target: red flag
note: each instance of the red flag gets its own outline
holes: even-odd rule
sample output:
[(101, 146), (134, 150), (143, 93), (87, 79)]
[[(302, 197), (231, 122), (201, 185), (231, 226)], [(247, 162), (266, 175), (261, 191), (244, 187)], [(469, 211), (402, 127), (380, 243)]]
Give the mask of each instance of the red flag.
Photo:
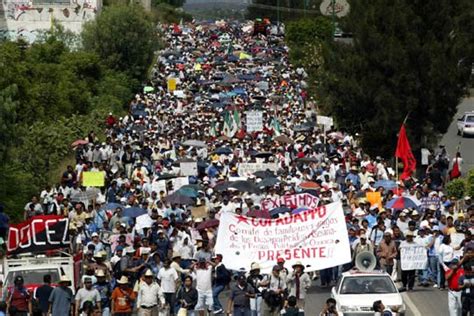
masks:
[(455, 179), (461, 176), (461, 174), (459, 168), (458, 159), (456, 158), (451, 171), (450, 172), (450, 179)]
[(413, 154), (407, 137), (405, 128), (404, 124), (402, 124), (399, 134), (399, 136), (395, 156), (401, 159), (404, 165), (404, 169), (400, 179), (403, 180), (410, 177), (412, 173), (416, 168), (416, 160)]

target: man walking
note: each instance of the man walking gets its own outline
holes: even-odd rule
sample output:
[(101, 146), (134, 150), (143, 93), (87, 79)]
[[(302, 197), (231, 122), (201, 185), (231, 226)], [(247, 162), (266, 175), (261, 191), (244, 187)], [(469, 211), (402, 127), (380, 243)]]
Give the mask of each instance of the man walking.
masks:
[(46, 316), (48, 312), (49, 306), (49, 298), (53, 289), (51, 285), (51, 275), (47, 274), (48, 275), (44, 275), (43, 280), (44, 284), (42, 286), (38, 287), (34, 293), (34, 299), (36, 302), (43, 316)]
[(250, 298), (255, 298), (255, 293), (253, 287), (248, 284), (245, 275), (238, 275), (237, 281), (235, 285), (231, 287), (231, 290), (227, 308), (227, 314), (231, 314), (237, 316), (250, 316), (251, 312), (250, 307)]
[(63, 275), (59, 281), (59, 286), (53, 289), (49, 298), (49, 314), (52, 316), (61, 316), (70, 315), (72, 305), (74, 296), (72, 291), (69, 287), (71, 286), (71, 281), (67, 276)]
[(144, 282), (141, 282), (137, 298), (138, 316), (155, 316), (159, 314), (160, 308), (164, 308), (166, 304), (165, 298), (162, 290), (159, 284), (153, 281), (153, 274), (151, 270), (147, 270), (144, 275)]
[(217, 314), (221, 313), (224, 310), (219, 300), (219, 295), (231, 281), (231, 274), (222, 262), (223, 258), (221, 254), (217, 254), (214, 259), (214, 263), (216, 264), (215, 269), (215, 274), (214, 283), (212, 288), (214, 305), (213, 304), (214, 313)]

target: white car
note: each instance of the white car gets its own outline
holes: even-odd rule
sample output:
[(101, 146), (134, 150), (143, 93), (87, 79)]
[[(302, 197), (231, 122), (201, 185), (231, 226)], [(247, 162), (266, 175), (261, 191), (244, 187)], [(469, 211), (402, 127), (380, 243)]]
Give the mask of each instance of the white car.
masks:
[(458, 135), (460, 135), (464, 137), (466, 135), (474, 135), (474, 112), (466, 112), (462, 117), (457, 120), (457, 127)]
[(380, 300), (386, 307), (391, 309), (394, 314), (404, 316), (406, 308), (401, 295), (392, 279), (387, 273), (375, 271), (367, 272), (354, 271), (345, 272), (332, 290), (330, 296), (336, 300), (337, 311), (346, 316), (352, 316), (375, 315), (372, 306), (375, 301)]

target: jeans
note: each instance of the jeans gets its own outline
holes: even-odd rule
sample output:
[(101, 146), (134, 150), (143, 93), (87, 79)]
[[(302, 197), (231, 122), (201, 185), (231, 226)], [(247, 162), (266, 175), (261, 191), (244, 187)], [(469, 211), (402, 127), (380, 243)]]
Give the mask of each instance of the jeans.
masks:
[(331, 283), (332, 275), (333, 271), (331, 270), (334, 268), (328, 268), (320, 271), (321, 285), (328, 285)]
[(416, 270), (409, 270), (403, 271), (402, 269), (402, 276), (401, 276), (403, 287), (410, 289), (413, 289), (414, 286)]
[(219, 294), (224, 290), (225, 286), (223, 285), (214, 285), (212, 289), (213, 295), (213, 303), (214, 301), (213, 307), (214, 311), (217, 311), (223, 309), (223, 308), (220, 301), (219, 300)]
[(166, 303), (170, 306), (170, 315), (174, 315), (175, 313), (175, 306), (176, 294), (174, 293), (167, 293), (165, 292), (164, 294)]
[[(444, 269), (442, 265), (440, 264), (439, 263), (439, 268), (440, 282), (439, 287), (441, 288), (445, 288), (445, 285), (446, 281)], [(449, 266), (449, 264), (448, 262), (444, 262), (446, 263), (444, 264)]]
[(427, 267), (426, 269), (422, 270), (418, 270), (418, 274), (419, 282), (422, 284), (426, 284), (428, 282), (429, 272)]
[(462, 292), (461, 291), (457, 292), (449, 290), (448, 293), (448, 300), (449, 316), (461, 316), (462, 309), (461, 296)]
[(251, 314), (251, 316), (260, 316), (262, 315), (261, 311), (261, 307), (263, 299), (262, 296), (258, 296), (255, 298), (250, 298)]
[(438, 271), (439, 270), (438, 267), (439, 266), (438, 261), (438, 257), (436, 256), (429, 256), (428, 258), (428, 262), (429, 278), (439, 286), (440, 284), (440, 277)]
[(251, 314), (251, 312), (249, 308), (243, 307), (235, 307), (234, 305), (233, 312), (232, 316), (250, 316)]

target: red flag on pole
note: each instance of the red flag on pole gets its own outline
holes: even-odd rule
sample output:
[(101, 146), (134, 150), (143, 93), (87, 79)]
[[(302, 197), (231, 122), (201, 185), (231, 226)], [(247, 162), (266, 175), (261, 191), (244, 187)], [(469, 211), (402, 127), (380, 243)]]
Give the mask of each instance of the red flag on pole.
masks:
[(451, 171), (450, 172), (450, 179), (455, 179), (461, 176), (461, 174), (459, 168), (458, 159), (456, 158)]
[(395, 156), (401, 159), (404, 165), (404, 169), (402, 175), (401, 173), (400, 179), (403, 180), (410, 177), (412, 173), (416, 168), (416, 160), (413, 154), (406, 133), (405, 126), (406, 125), (402, 124), (399, 134), (397, 146)]

